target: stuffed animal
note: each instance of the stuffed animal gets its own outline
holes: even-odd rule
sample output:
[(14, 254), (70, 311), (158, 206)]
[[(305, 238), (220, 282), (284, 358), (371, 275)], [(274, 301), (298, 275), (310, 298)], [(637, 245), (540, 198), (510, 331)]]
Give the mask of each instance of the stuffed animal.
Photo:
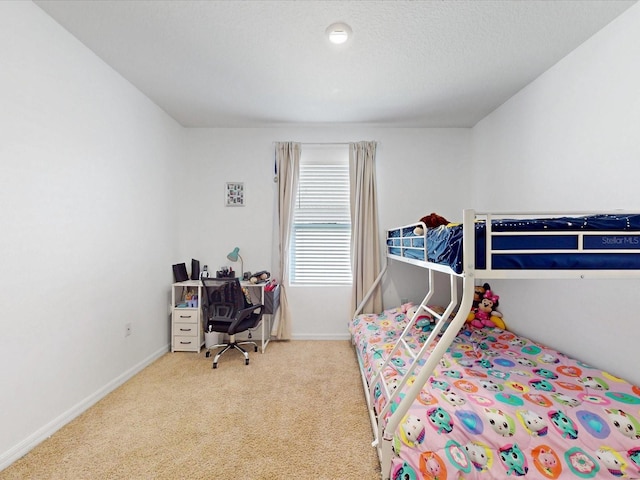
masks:
[(478, 285), (477, 284), (474, 288), (474, 296), (473, 301), (472, 308), (477, 308), (484, 296), (485, 292), (491, 289), (490, 285), (488, 283), (484, 283), (482, 286)]
[[(421, 218), (420, 222), (424, 223), (427, 228), (434, 228), (442, 225), (446, 225), (451, 223), (443, 217), (435, 213), (432, 213), (428, 215)], [(421, 226), (417, 226), (414, 230), (414, 235), (423, 235), (424, 231)]]
[[(427, 332), (431, 330), (433, 322), (433, 318), (424, 311), (420, 311), (415, 319), (415, 328), (423, 332)], [(406, 312), (406, 316), (410, 321), (414, 316), (418, 310), (419, 305), (415, 305), (408, 308)]]
[(438, 226), (445, 225), (451, 223), (443, 217), (435, 213), (432, 213), (420, 219), (420, 221), (424, 223), (428, 228), (433, 228)]
[(467, 320), (472, 326), (477, 328), (490, 327), (497, 327), (504, 330), (506, 326), (502, 318), (502, 314), (494, 308), (498, 306), (499, 300), (499, 296), (494, 294), (491, 290), (486, 290), (478, 305), (471, 310)]

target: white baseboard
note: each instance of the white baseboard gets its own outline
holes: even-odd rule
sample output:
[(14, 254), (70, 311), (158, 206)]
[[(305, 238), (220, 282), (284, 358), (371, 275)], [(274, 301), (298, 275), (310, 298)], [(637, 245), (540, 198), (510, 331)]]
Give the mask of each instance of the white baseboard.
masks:
[(349, 333), (342, 334), (292, 334), (292, 340), (350, 340), (351, 337)]
[(26, 454), (36, 446), (96, 403), (170, 350), (168, 344), (155, 352), (86, 398), (47, 424), (42, 427), (13, 447), (0, 455), (0, 471), (1, 471)]

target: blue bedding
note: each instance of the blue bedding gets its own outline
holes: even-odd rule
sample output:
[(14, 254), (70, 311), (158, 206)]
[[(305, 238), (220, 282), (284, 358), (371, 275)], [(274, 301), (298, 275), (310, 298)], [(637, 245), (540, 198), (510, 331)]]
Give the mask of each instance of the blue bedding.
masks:
[[(517, 232), (531, 232), (530, 235), (505, 236), (497, 235), (492, 237), (493, 252), (491, 259), (493, 269), (512, 269), (544, 270), (551, 269), (578, 270), (619, 270), (640, 268), (640, 254), (632, 250), (640, 250), (640, 214), (628, 215), (596, 215), (580, 217), (566, 217), (518, 220), (501, 219), (492, 221), (491, 228), (494, 233)], [(458, 273), (463, 271), (462, 247), (463, 233), (462, 224), (426, 229), (426, 260), (424, 246), (425, 236), (415, 236), (412, 226), (389, 231), (387, 242), (389, 253), (419, 260), (423, 260), (448, 266)], [(486, 223), (482, 221), (475, 223), (476, 269), (486, 269)], [(559, 232), (558, 236), (548, 232)]]

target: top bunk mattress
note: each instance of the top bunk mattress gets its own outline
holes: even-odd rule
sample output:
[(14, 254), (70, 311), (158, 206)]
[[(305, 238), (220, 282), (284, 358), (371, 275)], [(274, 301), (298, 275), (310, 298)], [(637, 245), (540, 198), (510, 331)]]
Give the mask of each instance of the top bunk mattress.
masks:
[[(485, 219), (474, 222), (475, 270), (633, 270), (640, 269), (640, 214), (601, 214), (575, 217), (500, 219), (492, 219), (488, 230)], [(392, 229), (387, 232), (387, 254), (392, 257), (444, 265), (460, 275), (463, 271), (463, 224), (451, 224), (444, 226), (425, 229), (425, 233), (418, 235), (414, 233), (416, 224)]]

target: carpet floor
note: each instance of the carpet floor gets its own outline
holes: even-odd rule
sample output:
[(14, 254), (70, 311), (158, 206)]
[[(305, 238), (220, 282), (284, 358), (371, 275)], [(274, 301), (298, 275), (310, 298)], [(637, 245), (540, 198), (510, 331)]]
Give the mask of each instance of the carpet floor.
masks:
[(256, 480), (287, 479), (380, 479), (380, 469), (375, 449), (371, 447), (372, 433), (354, 351), (349, 341), (290, 341), (270, 343), (265, 354), (250, 352), (250, 365), (246, 366), (239, 352), (229, 352), (222, 357), (216, 370), (211, 368), (212, 362), (201, 354), (179, 352), (166, 354), (0, 473), (0, 479), (174, 479), (227, 478)]

